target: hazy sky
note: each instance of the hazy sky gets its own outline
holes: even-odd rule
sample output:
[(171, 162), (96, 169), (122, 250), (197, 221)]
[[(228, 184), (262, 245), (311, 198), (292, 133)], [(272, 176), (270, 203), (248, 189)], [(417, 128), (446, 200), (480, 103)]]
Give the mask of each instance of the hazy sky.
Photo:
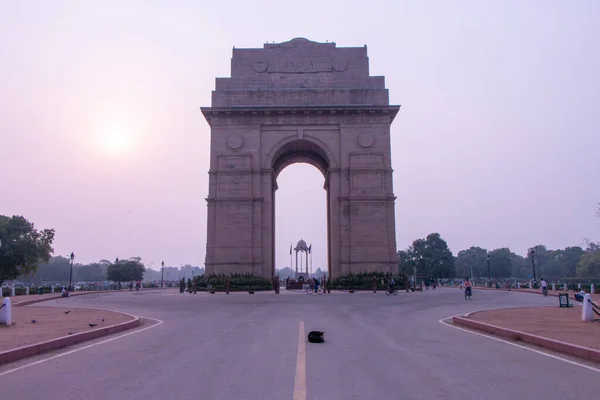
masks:
[[(415, 239), (438, 231), (455, 253), (474, 244), (487, 248), (508, 247), (523, 255), (532, 244), (545, 244), (551, 248), (580, 244), (585, 237), (600, 241), (600, 221), (593, 216), (600, 197), (600, 51), (600, 1), (478, 1), (202, 1), (0, 1), (0, 215), (22, 214), (41, 228), (56, 228), (55, 254), (75, 253), (79, 262), (139, 256), (156, 270), (162, 259), (167, 265), (204, 264), (208, 183), (209, 127), (198, 108), (209, 105), (216, 76), (229, 76), (232, 47), (261, 47), (265, 41), (283, 42), (299, 36), (318, 41), (335, 41), (339, 47), (368, 45), (371, 75), (385, 75), (391, 103), (403, 105), (391, 129), (398, 248), (405, 248)], [(303, 238), (314, 245), (314, 268), (325, 265), (326, 210), (322, 176), (313, 166), (294, 164), (280, 174), (277, 196), (277, 267), (289, 264), (289, 243)]]

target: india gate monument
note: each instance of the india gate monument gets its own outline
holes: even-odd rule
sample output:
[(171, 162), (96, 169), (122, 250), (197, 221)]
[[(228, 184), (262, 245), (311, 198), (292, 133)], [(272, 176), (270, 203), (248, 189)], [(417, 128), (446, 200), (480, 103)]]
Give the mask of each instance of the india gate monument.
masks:
[[(370, 76), (367, 47), (336, 47), (336, 43), (320, 43), (301, 38), (281, 43), (265, 43), (263, 48), (233, 49), (230, 78), (217, 78), (211, 106), (200, 108), (211, 129), (206, 257), (205, 264), (207, 274), (251, 274), (271, 279), (275, 275), (275, 245), (285, 248), (286, 243), (278, 243), (275, 230), (275, 196), (278, 175), (288, 165), (301, 162), (313, 165), (323, 174), (327, 196), (327, 220), (328, 276), (335, 278), (353, 273), (377, 271), (396, 273), (397, 269), (395, 227), (395, 198), (393, 190), (390, 139), (390, 127), (401, 106), (391, 105), (383, 76)], [(283, 206), (302, 208), (301, 204), (287, 204)]]

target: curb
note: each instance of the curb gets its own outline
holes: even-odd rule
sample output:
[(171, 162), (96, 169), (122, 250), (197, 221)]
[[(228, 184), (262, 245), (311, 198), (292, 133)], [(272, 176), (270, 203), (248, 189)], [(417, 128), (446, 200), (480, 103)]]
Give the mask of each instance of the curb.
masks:
[[(59, 295), (57, 296), (49, 297), (42, 297), (34, 299), (26, 300), (21, 301), (13, 304), (14, 307), (20, 307), (38, 303), (42, 302), (55, 300), (63, 298)], [(68, 297), (75, 297), (84, 295), (88, 295), (102, 293), (98, 291), (93, 291), (91, 292), (85, 292), (73, 293)]]
[[(29, 300), (25, 300), (18, 302), (12, 304), (13, 307), (21, 306), (25, 306), (41, 302), (55, 300), (63, 297), (56, 295), (61, 293), (58, 293), (53, 294), (48, 294), (48, 296), (44, 298), (38, 298)], [(105, 294), (114, 292), (119, 293), (119, 290), (99, 290), (95, 291), (72, 292), (69, 297), (73, 297), (85, 295), (98, 294)], [(144, 291), (151, 290), (163, 290), (169, 288), (145, 288)], [(24, 296), (9, 296), (11, 299), (19, 297), (27, 297), (23, 295)]]
[(104, 336), (120, 332), (140, 326), (140, 318), (126, 313), (121, 313), (133, 317), (134, 319), (122, 323), (75, 334), (61, 337), (47, 341), (31, 345), (0, 352), (0, 365), (20, 360), (21, 359), (37, 355), (50, 351), (77, 344), (82, 342), (92, 340)]
[(561, 341), (540, 336), (523, 332), (500, 327), (493, 325), (468, 319), (463, 317), (454, 316), (453, 321), (455, 324), (492, 334), (502, 337), (535, 345), (565, 354), (596, 362), (600, 362), (600, 350), (593, 349)]

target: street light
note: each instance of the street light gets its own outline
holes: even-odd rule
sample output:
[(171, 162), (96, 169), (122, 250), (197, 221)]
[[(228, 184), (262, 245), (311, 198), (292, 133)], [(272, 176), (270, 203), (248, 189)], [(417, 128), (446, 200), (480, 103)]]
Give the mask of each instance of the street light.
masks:
[(162, 261), (161, 264), (161, 287), (164, 287), (164, 261)]
[(75, 256), (73, 252), (70, 255), (70, 265), (71, 263), (70, 270), (69, 287), (69, 291), (73, 290), (72, 289), (71, 286), (72, 282), (73, 264)]
[(491, 281), (490, 264), (490, 257), (488, 253), (486, 258), (488, 270), (488, 275), (489, 287), (491, 287)]
[(535, 262), (535, 251), (537, 247), (537, 246), (533, 248), (530, 248), (529, 251), (529, 255), (531, 258), (532, 263), (533, 279), (535, 283), (536, 281)]

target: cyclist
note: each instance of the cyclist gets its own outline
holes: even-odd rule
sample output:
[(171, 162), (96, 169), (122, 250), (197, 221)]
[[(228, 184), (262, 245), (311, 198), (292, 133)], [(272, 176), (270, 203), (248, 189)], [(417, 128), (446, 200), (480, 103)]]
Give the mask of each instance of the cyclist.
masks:
[(314, 289), (314, 293), (317, 293), (318, 291), (319, 284), (319, 280), (317, 278), (313, 278)]
[(393, 277), (391, 277), (388, 283), (389, 289), (387, 289), (391, 292), (395, 291), (394, 290), (395, 285), (395, 281)]
[(472, 285), (468, 277), (467, 277), (464, 282), (463, 285), (465, 289), (465, 299), (466, 299), (472, 295)]
[(540, 285), (542, 289), (542, 293), (545, 295), (547, 295), (548, 289), (548, 285), (546, 281), (542, 278), (540, 282)]

